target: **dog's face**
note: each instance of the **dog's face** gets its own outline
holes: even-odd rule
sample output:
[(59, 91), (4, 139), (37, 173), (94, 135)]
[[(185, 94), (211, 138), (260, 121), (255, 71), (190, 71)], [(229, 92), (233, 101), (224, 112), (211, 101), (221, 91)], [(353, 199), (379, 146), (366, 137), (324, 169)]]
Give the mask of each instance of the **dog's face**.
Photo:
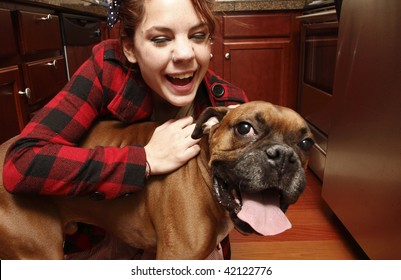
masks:
[(265, 235), (273, 235), (289, 228), (284, 213), (290, 204), (295, 203), (305, 187), (306, 182), (305, 173), (309, 151), (313, 144), (313, 137), (305, 121), (293, 110), (258, 101), (244, 104), (232, 109), (224, 107), (209, 108), (203, 112), (198, 121), (192, 137), (197, 138), (203, 133), (209, 133), (210, 158), (213, 180), (213, 189), (217, 200), (225, 209), (229, 211), (236, 228), (245, 233), (257, 233)]

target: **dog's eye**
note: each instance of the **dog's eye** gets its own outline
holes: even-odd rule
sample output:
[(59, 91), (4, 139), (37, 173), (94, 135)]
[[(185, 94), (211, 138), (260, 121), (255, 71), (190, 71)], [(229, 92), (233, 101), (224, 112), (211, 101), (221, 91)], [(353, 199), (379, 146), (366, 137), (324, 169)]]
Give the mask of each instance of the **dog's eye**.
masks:
[(251, 124), (250, 124), (246, 122), (242, 122), (238, 124), (237, 125), (235, 129), (236, 133), (241, 136), (250, 135), (248, 136), (255, 135), (255, 132)]
[(310, 148), (314, 145), (314, 141), (310, 138), (305, 138), (307, 139), (303, 139), (299, 144), (298, 142), (298, 146), (303, 150), (306, 151), (310, 150)]

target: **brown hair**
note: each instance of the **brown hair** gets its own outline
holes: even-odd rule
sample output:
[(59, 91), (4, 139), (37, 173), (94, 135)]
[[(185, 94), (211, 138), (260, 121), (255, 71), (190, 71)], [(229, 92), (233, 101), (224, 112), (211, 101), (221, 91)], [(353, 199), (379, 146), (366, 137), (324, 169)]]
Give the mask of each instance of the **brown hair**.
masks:
[[(153, 1), (151, 0), (121, 0), (120, 9), (119, 8), (120, 31), (119, 29), (121, 43), (132, 44), (136, 29), (143, 19), (145, 12), (145, 1)], [(189, 0), (191, 1), (196, 12), (200, 17), (202, 21), (206, 23), (209, 29), (210, 35), (212, 37), (214, 36), (215, 28), (215, 19), (214, 15), (212, 11), (212, 6), (215, 0)]]

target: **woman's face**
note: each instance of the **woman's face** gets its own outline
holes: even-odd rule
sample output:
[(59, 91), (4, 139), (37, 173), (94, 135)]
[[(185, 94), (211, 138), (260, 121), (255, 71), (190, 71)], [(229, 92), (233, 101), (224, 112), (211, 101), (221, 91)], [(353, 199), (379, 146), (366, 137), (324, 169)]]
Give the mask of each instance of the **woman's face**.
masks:
[(170, 103), (176, 106), (184, 106), (190, 104), (194, 99), (198, 88), (207, 70), (210, 59), (210, 48), (209, 31), (207, 26), (196, 13), (190, 0), (146, 0), (144, 18), (135, 32), (133, 49), (125, 49), (125, 54), (131, 63), (138, 63), (144, 80), (157, 94)]

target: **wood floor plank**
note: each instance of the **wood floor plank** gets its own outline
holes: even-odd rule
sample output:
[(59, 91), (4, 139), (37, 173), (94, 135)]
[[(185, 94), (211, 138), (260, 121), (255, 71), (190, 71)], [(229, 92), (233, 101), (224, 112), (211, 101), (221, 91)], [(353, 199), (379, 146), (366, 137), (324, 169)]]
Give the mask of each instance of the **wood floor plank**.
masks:
[(348, 249), (348, 244), (340, 240), (329, 240), (327, 241), (296, 241), (274, 242), (250, 242), (232, 243), (232, 259), (235, 260), (349, 260), (358, 259), (359, 255)]

